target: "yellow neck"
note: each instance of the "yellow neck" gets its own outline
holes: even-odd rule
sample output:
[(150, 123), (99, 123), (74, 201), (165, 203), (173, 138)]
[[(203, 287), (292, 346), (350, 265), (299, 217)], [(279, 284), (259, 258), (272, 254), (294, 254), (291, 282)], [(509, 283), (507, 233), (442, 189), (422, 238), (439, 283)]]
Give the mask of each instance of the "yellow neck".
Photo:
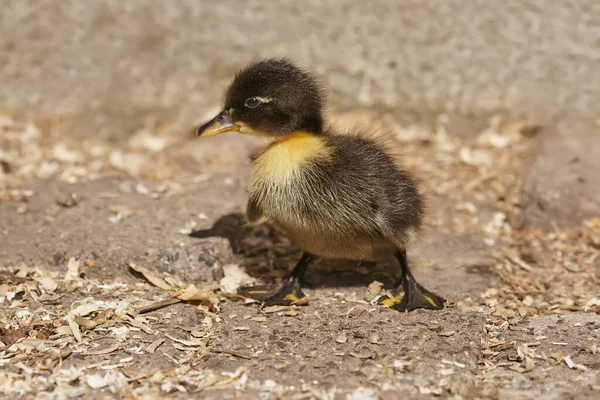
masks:
[(332, 153), (324, 137), (314, 134), (299, 131), (292, 134), (272, 143), (259, 155), (255, 161), (250, 178), (250, 188), (254, 186), (275, 185), (287, 183), (308, 161), (316, 159), (329, 159)]

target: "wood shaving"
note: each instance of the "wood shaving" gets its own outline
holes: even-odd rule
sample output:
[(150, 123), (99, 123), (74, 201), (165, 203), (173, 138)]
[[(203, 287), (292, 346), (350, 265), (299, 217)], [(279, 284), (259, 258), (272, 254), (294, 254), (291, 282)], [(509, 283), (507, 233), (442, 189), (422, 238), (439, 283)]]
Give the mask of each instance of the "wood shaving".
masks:
[(78, 278), (79, 274), (80, 261), (72, 257), (71, 257), (68, 262), (66, 275), (65, 276), (65, 281), (72, 281)]
[(165, 339), (159, 338), (161, 339), (157, 339), (147, 346), (145, 350), (146, 352), (151, 354), (155, 352), (165, 341)]
[(367, 288), (364, 299), (365, 300), (370, 302), (371, 301), (381, 294), (384, 284), (380, 282), (375, 280), (370, 283)]
[(154, 274), (154, 273), (145, 267), (135, 263), (129, 263), (129, 267), (135, 271), (143, 275), (146, 280), (155, 286), (165, 290), (170, 291), (174, 289), (162, 279)]
[(589, 368), (581, 364), (576, 363), (572, 360), (570, 356), (566, 356), (562, 359), (567, 366), (572, 369), (576, 369), (582, 371), (587, 371), (588, 369)]
[(89, 355), (100, 355), (109, 354), (120, 349), (121, 345), (120, 343), (116, 343), (114, 344), (109, 346), (98, 350), (87, 351), (86, 354)]

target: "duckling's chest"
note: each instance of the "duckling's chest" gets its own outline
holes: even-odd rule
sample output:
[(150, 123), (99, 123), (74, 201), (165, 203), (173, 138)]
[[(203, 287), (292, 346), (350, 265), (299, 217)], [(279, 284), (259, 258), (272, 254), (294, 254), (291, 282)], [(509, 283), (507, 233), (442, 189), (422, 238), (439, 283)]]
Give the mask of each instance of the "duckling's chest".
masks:
[(264, 212), (268, 213), (268, 208), (279, 207), (286, 207), (286, 203), (293, 201), (298, 196), (302, 196), (302, 191), (310, 184), (309, 177), (314, 171), (314, 162), (331, 158), (331, 151), (324, 138), (311, 134), (298, 132), (270, 145), (257, 157), (252, 166), (248, 183), (248, 192), (250, 199), (256, 202)]

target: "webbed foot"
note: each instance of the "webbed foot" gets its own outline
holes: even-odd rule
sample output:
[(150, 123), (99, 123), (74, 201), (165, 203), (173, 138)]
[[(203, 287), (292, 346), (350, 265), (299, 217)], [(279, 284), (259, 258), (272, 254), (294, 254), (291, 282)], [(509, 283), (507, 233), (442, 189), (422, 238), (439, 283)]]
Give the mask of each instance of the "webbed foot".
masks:
[(402, 269), (402, 277), (400, 283), (397, 287), (396, 292), (404, 291), (404, 296), (396, 295), (392, 298), (386, 298), (380, 301), (380, 304), (397, 310), (403, 312), (409, 312), (420, 308), (434, 310), (440, 310), (445, 308), (445, 300), (436, 294), (426, 289), (417, 282), (410, 271), (408, 267), (405, 250), (400, 250), (396, 256)]
[(397, 310), (403, 312), (410, 312), (419, 308), (435, 310), (440, 310), (445, 308), (445, 302), (443, 298), (432, 292), (426, 289), (417, 282), (412, 275), (406, 276), (401, 283), (401, 287), (404, 291), (404, 296), (397, 295), (392, 298), (386, 298), (380, 301), (380, 304)]
[(238, 294), (261, 302), (268, 306), (273, 305), (292, 305), (301, 303), (307, 296), (302, 292), (299, 280), (294, 277), (284, 279), (281, 283), (270, 285), (265, 285), (241, 288), (238, 290)]

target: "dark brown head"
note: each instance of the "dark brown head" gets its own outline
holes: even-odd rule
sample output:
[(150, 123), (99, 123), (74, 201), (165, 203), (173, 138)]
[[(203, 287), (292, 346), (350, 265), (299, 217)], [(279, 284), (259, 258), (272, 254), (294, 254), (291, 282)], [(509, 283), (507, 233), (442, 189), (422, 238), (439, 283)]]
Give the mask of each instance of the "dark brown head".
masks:
[(250, 65), (238, 73), (226, 93), (223, 110), (212, 120), (197, 129), (197, 136), (208, 136), (230, 131), (276, 137), (283, 137), (297, 131), (305, 131), (315, 133), (321, 133), (323, 129), (322, 110), (323, 93), (315, 79), (286, 59), (267, 59)]

